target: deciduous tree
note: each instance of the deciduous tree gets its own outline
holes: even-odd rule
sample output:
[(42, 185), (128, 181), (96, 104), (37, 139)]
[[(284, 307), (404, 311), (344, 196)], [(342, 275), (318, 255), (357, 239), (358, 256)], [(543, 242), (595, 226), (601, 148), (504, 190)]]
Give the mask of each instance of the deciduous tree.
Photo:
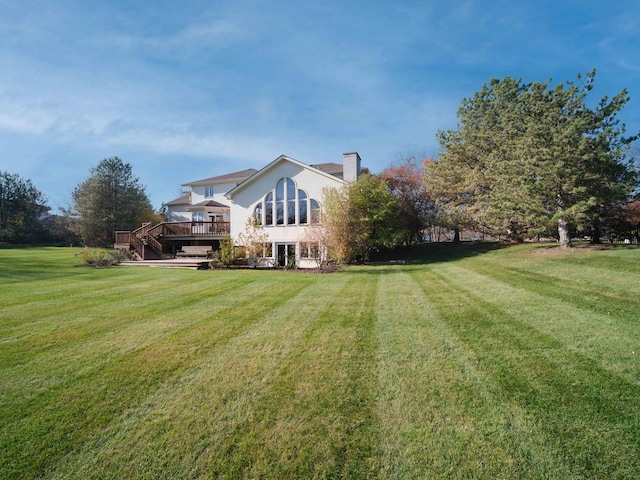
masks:
[(394, 247), (402, 242), (402, 233), (399, 228), (400, 207), (396, 199), (391, 193), (385, 180), (379, 176), (364, 174), (358, 180), (339, 189), (331, 188), (324, 191), (324, 208), (322, 221), (330, 257), (341, 263), (368, 259), (372, 253), (384, 247)]
[(404, 237), (404, 242), (408, 245), (421, 241), (425, 229), (434, 224), (436, 217), (436, 207), (429, 194), (423, 181), (425, 174), (425, 166), (432, 164), (433, 160), (424, 158), (420, 160), (413, 156), (407, 156), (383, 170), (381, 176), (386, 182), (392, 195), (396, 198), (400, 211), (398, 222), (398, 226)]

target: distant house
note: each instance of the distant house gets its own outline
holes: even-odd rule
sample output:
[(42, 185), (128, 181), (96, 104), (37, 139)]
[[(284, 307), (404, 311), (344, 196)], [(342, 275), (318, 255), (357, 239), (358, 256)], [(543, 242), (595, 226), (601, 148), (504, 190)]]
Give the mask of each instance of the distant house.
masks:
[[(327, 187), (340, 187), (347, 182), (354, 181), (360, 174), (360, 155), (356, 152), (343, 154), (342, 163), (328, 163), (309, 165), (284, 155), (280, 156), (259, 170), (249, 169), (209, 178), (183, 183), (183, 189), (188, 193), (166, 203), (167, 221), (155, 226), (147, 225), (130, 234), (134, 237), (139, 237), (143, 252), (138, 254), (143, 258), (160, 258), (164, 255), (174, 254), (184, 246), (211, 246), (212, 251), (217, 249), (221, 239), (228, 235), (236, 241), (247, 228), (247, 222), (251, 219), (266, 239), (260, 264), (270, 266), (282, 266), (293, 264), (302, 268), (316, 266), (317, 255), (308, 241), (307, 230), (320, 222), (323, 202), (323, 190)], [(137, 243), (133, 238), (130, 244)]]

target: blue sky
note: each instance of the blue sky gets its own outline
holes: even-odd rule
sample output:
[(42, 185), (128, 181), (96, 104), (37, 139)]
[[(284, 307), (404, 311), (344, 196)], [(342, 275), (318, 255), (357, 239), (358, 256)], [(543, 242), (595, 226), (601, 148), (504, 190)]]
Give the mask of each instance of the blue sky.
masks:
[(72, 191), (104, 157), (118, 156), (133, 166), (155, 208), (179, 195), (181, 183), (253, 167), (260, 168), (282, 153), (307, 163), (339, 162), (343, 152), (359, 151), (364, 165), (377, 173), (406, 153), (437, 155), (436, 131), (456, 127), (456, 113), (463, 97), (469, 97), (491, 78), (509, 76), (535, 81), (551, 78), (556, 85), (597, 67), (598, 74), (591, 101), (627, 88), (632, 99), (619, 117), (632, 133), (640, 130), (640, 11), (635, 0), (585, 1), (456, 0), (388, 1), (180, 1), (0, 0), (0, 169), (31, 180), (48, 199), (53, 212), (67, 205)]

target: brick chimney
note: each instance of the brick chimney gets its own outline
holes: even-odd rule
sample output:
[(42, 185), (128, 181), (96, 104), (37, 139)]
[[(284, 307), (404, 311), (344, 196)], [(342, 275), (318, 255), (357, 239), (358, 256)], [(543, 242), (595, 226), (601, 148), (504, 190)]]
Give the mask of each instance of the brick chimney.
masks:
[(352, 182), (356, 180), (360, 175), (361, 171), (361, 159), (357, 151), (352, 153), (343, 153), (343, 179), (348, 182)]

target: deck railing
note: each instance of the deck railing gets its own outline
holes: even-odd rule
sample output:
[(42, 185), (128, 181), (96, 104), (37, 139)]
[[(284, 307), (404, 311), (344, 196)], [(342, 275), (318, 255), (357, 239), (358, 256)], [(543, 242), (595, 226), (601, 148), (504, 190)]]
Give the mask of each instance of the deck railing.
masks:
[(218, 237), (230, 234), (230, 222), (163, 222), (153, 226), (150, 224), (145, 224), (132, 232), (126, 231), (115, 231), (115, 244), (127, 244), (132, 243), (131, 236), (138, 239), (149, 238), (156, 239), (160, 237)]
[(164, 229), (163, 236), (168, 237), (174, 237), (178, 236), (183, 237), (210, 237), (223, 236), (230, 233), (230, 222), (163, 222)]

